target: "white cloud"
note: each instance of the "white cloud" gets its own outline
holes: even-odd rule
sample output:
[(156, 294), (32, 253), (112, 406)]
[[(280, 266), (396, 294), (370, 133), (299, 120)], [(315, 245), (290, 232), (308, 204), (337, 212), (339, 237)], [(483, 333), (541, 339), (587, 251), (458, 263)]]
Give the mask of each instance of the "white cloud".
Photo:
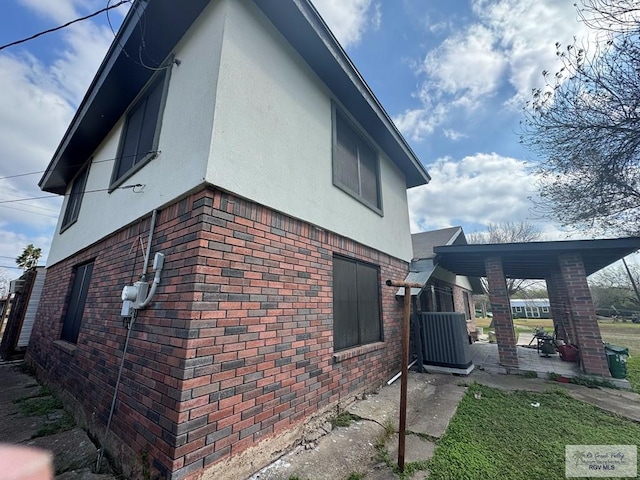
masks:
[(461, 132), (451, 129), (443, 129), (443, 134), (448, 138), (454, 141), (456, 141), (467, 137), (469, 136)]
[(565, 46), (573, 41), (574, 36), (579, 39), (587, 37), (588, 29), (584, 23), (578, 22), (574, 2), (560, 2), (549, 0), (534, 2), (523, 2), (516, 0), (504, 0), (497, 2), (490, 2), (486, 0), (475, 0), (473, 7), (481, 22), (494, 33), (498, 40), (508, 66), (508, 82), (515, 91), (510, 103), (517, 103), (520, 107), (530, 96), (531, 89), (543, 85), (542, 70), (554, 70), (559, 67), (555, 53), (555, 43), (559, 42)]
[[(0, 223), (0, 256), (16, 257), (29, 242), (43, 249), (43, 260), (46, 257), (62, 200), (58, 197), (22, 202), (5, 203), (18, 199), (46, 196), (36, 185), (54, 153), (84, 93), (88, 87), (113, 36), (110, 30), (91, 21), (84, 21), (47, 36), (50, 59), (46, 61), (29, 54), (29, 42), (0, 53), (0, 203)], [(34, 0), (21, 0), (22, 4), (44, 18), (49, 19), (57, 25), (104, 7), (104, 2), (77, 0), (59, 0), (55, 2), (42, 2)]]
[(75, 5), (81, 2), (70, 0), (58, 0), (50, 2), (45, 2), (38, 0), (19, 0), (19, 3), (30, 9), (42, 17), (60, 23), (66, 23), (80, 16)]
[(419, 140), (433, 133), (436, 128), (442, 123), (449, 113), (451, 107), (445, 103), (432, 103), (425, 99), (426, 104), (422, 108), (412, 109), (408, 109), (401, 114), (393, 117), (393, 121), (402, 133), (413, 140)]
[(375, 29), (379, 29), (381, 22), (381, 11), (379, 3), (372, 8), (371, 0), (313, 0), (313, 3), (320, 14), (340, 43), (345, 48), (358, 44), (367, 28), (370, 26)]
[(472, 25), (462, 34), (455, 35), (447, 39), (436, 49), (428, 53), (424, 61), (423, 70), (431, 80), (423, 86), (419, 96), (429, 98), (435, 93), (438, 97), (441, 93), (458, 95), (456, 100), (468, 108), (473, 108), (483, 96), (494, 92), (505, 69), (506, 63), (502, 53), (494, 49), (496, 39), (492, 31), (481, 25)]
[(587, 30), (585, 25), (576, 21), (576, 12), (572, 2), (559, 2), (555, 0), (541, 0), (534, 2), (523, 2), (519, 0), (472, 0), (472, 21), (457, 29), (452, 25), (450, 34), (441, 44), (427, 52), (416, 70), (419, 80), (419, 87), (415, 95), (420, 101), (420, 105), (410, 110), (421, 114), (404, 114), (398, 117), (400, 130), (415, 140), (423, 139), (432, 134), (438, 126), (443, 125), (456, 114), (468, 115), (480, 106), (488, 105), (496, 94), (502, 93), (504, 105), (491, 105), (495, 109), (520, 109), (530, 97), (532, 88), (545, 85), (541, 73), (544, 69), (553, 71), (561, 66), (557, 63), (554, 44), (558, 42), (566, 46), (576, 35), (579, 39), (586, 36)]
[(61, 93), (74, 105), (78, 105), (89, 86), (107, 50), (113, 39), (113, 34), (107, 26), (99, 27), (92, 23), (82, 23), (69, 29), (65, 34), (66, 48), (60, 52), (58, 58), (51, 67), (51, 73), (56, 82), (61, 88)]
[(411, 218), (411, 228), (414, 232), (451, 226), (451, 222), (487, 225), (491, 223), (519, 220), (534, 220), (531, 210), (533, 205), (529, 198), (537, 196), (535, 185), (536, 177), (531, 174), (525, 162), (493, 153), (489, 154), (479, 153), (457, 161), (450, 158), (442, 158), (427, 167), (432, 177), (430, 184), (409, 190), (408, 195)]

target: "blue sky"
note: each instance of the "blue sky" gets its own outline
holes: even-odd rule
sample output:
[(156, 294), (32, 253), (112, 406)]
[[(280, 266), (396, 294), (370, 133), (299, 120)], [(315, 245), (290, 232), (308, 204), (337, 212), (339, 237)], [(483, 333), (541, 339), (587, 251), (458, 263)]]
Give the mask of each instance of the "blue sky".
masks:
[[(538, 222), (549, 238), (566, 238), (567, 234), (535, 213), (530, 198), (536, 198), (536, 178), (529, 170), (535, 159), (519, 146), (517, 132), (520, 112), (533, 87), (542, 87), (542, 70), (556, 70), (555, 41), (565, 44), (575, 35), (582, 38), (586, 28), (577, 21), (573, 0), (454, 0), (313, 0), (314, 4), (434, 179), (429, 185), (408, 191), (413, 232), (461, 224), (467, 232), (482, 230), (489, 222), (528, 220)], [(46, 195), (36, 187), (41, 174), (6, 177), (44, 171), (113, 37), (104, 14), (66, 29), (0, 52), (0, 202)], [(43, 248), (45, 260), (61, 203), (58, 197), (22, 202), (0, 203), (0, 266), (14, 267), (13, 260), (29, 242)], [(3, 0), (0, 6), (0, 44), (4, 44), (106, 7), (106, 0)], [(119, 25), (128, 8), (128, 4), (111, 11), (112, 23)], [(3, 274), (13, 279), (20, 271), (8, 268)]]

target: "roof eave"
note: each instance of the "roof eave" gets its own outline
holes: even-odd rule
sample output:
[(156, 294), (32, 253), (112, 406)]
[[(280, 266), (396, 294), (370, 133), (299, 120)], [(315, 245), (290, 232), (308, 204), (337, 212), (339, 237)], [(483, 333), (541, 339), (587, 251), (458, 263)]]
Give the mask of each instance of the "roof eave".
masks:
[[(376, 140), (402, 172), (405, 176), (407, 188), (427, 184), (432, 178), (397, 128), (370, 88), (315, 8), (308, 0), (293, 0), (287, 3), (268, 0), (253, 0), (280, 32), (331, 90)], [(313, 32), (304, 29), (305, 25), (310, 26)]]
[[(164, 59), (211, 0), (192, 0), (181, 7), (180, 15), (168, 14), (171, 1), (136, 1), (124, 21), (96, 74), (74, 117), (39, 183), (41, 190), (63, 195), (76, 170), (81, 167), (75, 164), (86, 162), (154, 71), (129, 58), (127, 51), (138, 52), (138, 47), (134, 45), (142, 34), (137, 30), (144, 15), (168, 27), (146, 30), (146, 48), (155, 50), (153, 58)], [(286, 2), (267, 0), (253, 0), (262, 11), (336, 96), (374, 138), (404, 175), (407, 188), (427, 184), (431, 178), (428, 173), (315, 9), (308, 0), (292, 0)]]

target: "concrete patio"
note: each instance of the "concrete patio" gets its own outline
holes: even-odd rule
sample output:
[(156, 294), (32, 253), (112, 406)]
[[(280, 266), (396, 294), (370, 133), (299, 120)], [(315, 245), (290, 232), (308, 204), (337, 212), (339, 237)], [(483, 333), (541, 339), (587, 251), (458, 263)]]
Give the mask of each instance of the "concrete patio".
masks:
[(582, 373), (577, 363), (561, 361), (559, 354), (545, 356), (537, 352), (536, 348), (528, 348), (522, 345), (517, 345), (518, 364), (519, 368), (507, 368), (500, 365), (497, 343), (477, 342), (470, 346), (474, 365), (478, 369), (493, 373), (514, 373), (535, 372), (540, 376), (547, 376), (550, 372), (570, 378), (574, 377)]

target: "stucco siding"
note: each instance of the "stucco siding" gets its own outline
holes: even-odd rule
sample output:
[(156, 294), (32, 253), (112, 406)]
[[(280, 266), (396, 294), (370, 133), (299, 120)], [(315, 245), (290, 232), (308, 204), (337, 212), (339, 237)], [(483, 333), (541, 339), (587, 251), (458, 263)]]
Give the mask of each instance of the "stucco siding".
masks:
[(327, 88), (250, 1), (227, 1), (228, 11), (225, 28), (210, 162), (207, 171), (207, 181), (237, 194), (355, 240), (401, 259), (410, 260), (412, 256), (405, 180), (403, 175), (384, 154), (380, 154), (380, 168), (383, 217), (333, 185), (332, 178), (332, 94)]
[(117, 189), (109, 193), (108, 191), (125, 117), (121, 118), (94, 153), (82, 203), (77, 222), (60, 234), (60, 227), (69, 196), (65, 200), (48, 259), (48, 265), (52, 265), (97, 241), (140, 217), (186, 193), (204, 181), (210, 146), (216, 93), (216, 86), (225, 13), (219, 2), (212, 2), (173, 51), (180, 64), (171, 67), (168, 89), (158, 146), (159, 155), (126, 180), (121, 186), (140, 184), (145, 185), (141, 193), (136, 193), (131, 189)]
[[(47, 264), (54, 264), (188, 192), (205, 182), (356, 241), (408, 262), (412, 256), (405, 177), (379, 148), (382, 208), (383, 215), (378, 214), (332, 184), (332, 107), (337, 103), (327, 88), (253, 3), (247, 0), (219, 0), (211, 3), (173, 51), (180, 65), (172, 65), (158, 146), (159, 155), (124, 181), (117, 190), (107, 193), (126, 116), (121, 118), (94, 153), (84, 196), (77, 222), (60, 234), (60, 219)], [(141, 183), (145, 188), (127, 189), (122, 187)]]

